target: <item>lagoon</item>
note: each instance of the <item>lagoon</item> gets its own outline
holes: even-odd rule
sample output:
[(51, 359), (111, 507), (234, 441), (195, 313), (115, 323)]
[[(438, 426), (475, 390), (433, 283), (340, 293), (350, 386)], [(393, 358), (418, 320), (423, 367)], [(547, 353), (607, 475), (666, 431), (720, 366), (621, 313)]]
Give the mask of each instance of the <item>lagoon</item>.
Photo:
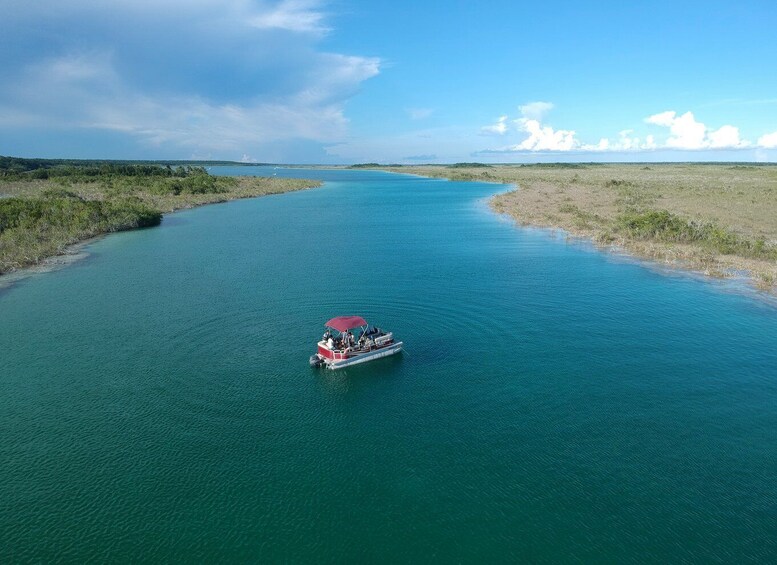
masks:
[[(487, 198), (509, 187), (365, 171), (222, 167), (213, 174), (259, 174), (322, 179), (319, 189), (209, 206), (168, 215), (160, 227), (112, 235), (89, 246), (89, 258), (58, 272), (34, 276), (0, 292), (0, 561), (104, 560), (205, 561), (558, 561), (777, 560), (777, 307), (734, 285), (677, 276), (537, 230), (523, 229), (489, 211)], [(406, 354), (335, 372), (309, 369), (307, 362), (327, 318), (355, 313), (393, 331), (406, 343)]]

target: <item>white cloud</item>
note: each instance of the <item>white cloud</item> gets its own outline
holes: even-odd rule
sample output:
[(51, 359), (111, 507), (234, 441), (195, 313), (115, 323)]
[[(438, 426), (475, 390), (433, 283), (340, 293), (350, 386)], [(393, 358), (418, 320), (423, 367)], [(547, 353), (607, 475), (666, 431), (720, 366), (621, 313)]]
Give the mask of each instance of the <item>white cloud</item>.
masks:
[(681, 149), (699, 149), (704, 147), (706, 128), (703, 124), (696, 121), (692, 113), (688, 112), (678, 117), (675, 111), (667, 111), (646, 118), (646, 122), (664, 127), (669, 127), (671, 134), (665, 143), (669, 147)]
[[(173, 94), (149, 96), (134, 88), (120, 77), (113, 67), (108, 54), (93, 53), (53, 59), (33, 65), (16, 87), (17, 99), (25, 99), (31, 107), (43, 107), (49, 112), (43, 121), (55, 126), (101, 129), (130, 133), (155, 145), (171, 142), (183, 146), (209, 147), (215, 149), (238, 148), (245, 142), (301, 138), (325, 142), (344, 136), (347, 122), (343, 114), (342, 99), (339, 94), (378, 72), (375, 60), (327, 55), (320, 61), (327, 66), (326, 80), (317, 81), (315, 88), (307, 88), (281, 101), (256, 99), (243, 103), (215, 103), (194, 94)], [(14, 114), (4, 111), (0, 115), (13, 119)], [(6, 117), (0, 117), (0, 126), (7, 122)], [(80, 69), (92, 69), (88, 74)]]
[(178, 26), (181, 21), (208, 15), (210, 26), (222, 21), (229, 21), (233, 31), (241, 27), (248, 26), (260, 29), (275, 29), (303, 33), (321, 34), (331, 31), (325, 22), (326, 14), (321, 10), (325, 0), (283, 0), (277, 1), (255, 0), (111, 0), (110, 4), (102, 0), (39, 0), (21, 3), (16, 0), (0, 0), (0, 7), (5, 19), (11, 22), (26, 19), (36, 18), (44, 20), (77, 17), (88, 14), (87, 19), (105, 12), (122, 19), (139, 17), (147, 19), (146, 23), (153, 23), (154, 18), (165, 19), (176, 15)]
[(739, 147), (743, 146), (743, 142), (740, 139), (739, 129), (730, 125), (725, 125), (715, 131), (709, 132), (708, 136), (711, 149), (712, 148), (722, 148)]
[[(125, 133), (148, 146), (167, 148), (167, 154), (181, 154), (180, 147), (199, 154), (256, 155), (264, 161), (263, 148), (279, 140), (305, 140), (329, 144), (347, 137), (346, 101), (356, 94), (364, 81), (380, 73), (381, 61), (377, 58), (321, 51), (318, 44), (326, 28), (320, 0), (288, 0), (270, 3), (245, 0), (117, 0), (109, 5), (95, 0), (73, 0), (67, 3), (42, 0), (15, 9), (11, 22), (0, 20), (0, 34), (11, 43), (25, 38), (24, 30), (43, 18), (52, 29), (45, 46), (3, 69), (5, 78), (0, 84), (0, 128), (53, 127), (76, 134), (88, 130), (106, 130)], [(170, 27), (168, 18), (156, 16), (176, 12), (176, 26)], [(69, 25), (78, 20), (79, 35), (72, 33)]]
[(513, 151), (569, 151), (578, 148), (580, 144), (575, 138), (575, 131), (569, 130), (555, 130), (549, 126), (542, 126), (538, 120), (524, 118), (520, 118), (514, 121), (520, 130), (529, 134), (529, 137), (511, 148)]
[(507, 124), (508, 116), (504, 115), (499, 117), (495, 123), (491, 125), (481, 127), (481, 132), (489, 134), (493, 134), (502, 135), (506, 134), (508, 130)]
[(645, 118), (645, 122), (667, 127), (671, 127), (674, 122), (676, 115), (676, 111), (665, 111)]
[(736, 149), (750, 146), (749, 142), (741, 140), (738, 128), (727, 124), (716, 130), (709, 130), (705, 124), (697, 121), (691, 111), (678, 116), (675, 111), (666, 111), (646, 117), (644, 122), (669, 128), (670, 134), (665, 143), (666, 148), (689, 150), (714, 149)]
[(109, 52), (86, 52), (70, 56), (51, 59), (32, 66), (29, 71), (45, 73), (54, 80), (66, 82), (71, 81), (84, 81), (96, 79), (106, 75), (115, 76), (111, 63), (111, 56)]
[[(570, 151), (580, 147), (580, 143), (575, 137), (575, 132), (570, 130), (557, 130), (541, 123), (542, 117), (554, 107), (552, 103), (538, 101), (519, 106), (522, 116), (512, 121), (516, 131), (529, 135), (519, 143), (497, 150), (503, 152)], [(506, 135), (510, 130), (508, 123), (509, 116), (503, 115), (494, 124), (482, 127), (480, 132), (489, 134)]]
[(306, 78), (308, 82), (302, 89), (295, 93), (290, 93), (289, 99), (295, 99), (306, 104), (327, 103), (337, 99), (341, 100), (354, 94), (362, 82), (380, 73), (380, 60), (376, 58), (349, 56), (339, 54), (321, 53), (316, 55), (317, 62), (316, 69), (309, 71)]
[(762, 136), (758, 140), (757, 145), (762, 148), (771, 149), (777, 148), (777, 132), (773, 132)]
[(586, 152), (614, 153), (615, 152), (634, 152), (655, 149), (655, 144), (652, 136), (647, 136), (644, 142), (638, 137), (632, 136), (633, 130), (625, 130), (619, 133), (619, 137), (615, 140), (611, 140), (608, 138), (601, 138), (597, 144), (582, 144), (578, 146), (580, 150)]
[(648, 135), (643, 143), (639, 137), (635, 136), (633, 129), (627, 129), (619, 132), (618, 137), (614, 142), (606, 138), (601, 139), (597, 145), (583, 145), (582, 149), (587, 151), (612, 152), (624, 152), (654, 149), (655, 147), (653, 136)]
[[(218, 104), (192, 94), (149, 96), (133, 88), (114, 71), (106, 54), (80, 55), (70, 58), (59, 58), (38, 64), (28, 72), (26, 79), (18, 85), (18, 96), (26, 98), (34, 108), (44, 104), (50, 113), (45, 122), (51, 126), (109, 130), (128, 133), (154, 146), (168, 144), (205, 150), (234, 151), (251, 144), (298, 138), (327, 142), (342, 138), (346, 132), (347, 121), (343, 114), (342, 102), (335, 94), (377, 71), (372, 63), (348, 57), (328, 57), (330, 82), (320, 84), (314, 95), (305, 90), (283, 101), (253, 100), (243, 104), (230, 103)], [(82, 68), (101, 70), (88, 76), (80, 72), (57, 72), (57, 70)], [(0, 116), (14, 116), (4, 110)], [(0, 117), (0, 126), (8, 122)]]
[(518, 107), (523, 117), (531, 120), (542, 121), (546, 113), (553, 109), (555, 107), (552, 103), (540, 101), (534, 101)]
[[(584, 143), (578, 139), (576, 130), (556, 129), (544, 123), (541, 117), (555, 106), (550, 102), (533, 102), (519, 107), (523, 116), (512, 121), (516, 131), (529, 135), (517, 143), (498, 149), (488, 150), (484, 153), (552, 152), (629, 153), (662, 150), (728, 150), (752, 147), (751, 142), (741, 139), (738, 127), (725, 125), (714, 131), (695, 119), (692, 111), (679, 115), (674, 111), (666, 111), (652, 115), (644, 119), (645, 123), (669, 129), (668, 135), (664, 141), (658, 142), (654, 134), (641, 136), (633, 129), (623, 129), (616, 138), (602, 138), (596, 143)], [(507, 116), (501, 116), (496, 123), (481, 128), (481, 132), (505, 135), (511, 132)], [(758, 145), (765, 148), (777, 148), (777, 132), (759, 138)]]
[(634, 130), (630, 129), (620, 131), (618, 141), (614, 144), (617, 149), (626, 151), (640, 148), (641, 146), (639, 138), (634, 136)]
[(274, 28), (296, 32), (309, 33), (325, 33), (330, 30), (323, 24), (324, 14), (318, 10), (319, 2), (306, 0), (284, 0), (269, 10), (254, 16), (249, 21), (252, 26), (259, 28)]

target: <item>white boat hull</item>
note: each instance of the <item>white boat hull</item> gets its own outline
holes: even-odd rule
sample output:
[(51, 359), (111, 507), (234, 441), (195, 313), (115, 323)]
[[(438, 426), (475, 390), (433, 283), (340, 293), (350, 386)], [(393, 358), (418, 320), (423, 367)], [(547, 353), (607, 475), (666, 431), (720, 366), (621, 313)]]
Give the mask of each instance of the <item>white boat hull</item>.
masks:
[(328, 369), (337, 369), (346, 367), (389, 356), (400, 352), (402, 348), (403, 342), (397, 342), (385, 347), (362, 353), (355, 354), (354, 356), (344, 359), (333, 360), (326, 358), (322, 358)]

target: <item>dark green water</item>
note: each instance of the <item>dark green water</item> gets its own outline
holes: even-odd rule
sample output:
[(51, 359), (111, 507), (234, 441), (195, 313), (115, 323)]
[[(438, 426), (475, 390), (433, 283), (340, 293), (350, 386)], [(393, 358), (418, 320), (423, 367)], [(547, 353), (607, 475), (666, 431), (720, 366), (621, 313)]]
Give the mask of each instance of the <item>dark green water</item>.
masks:
[[(777, 309), (726, 285), (664, 274), (533, 230), (522, 230), (489, 212), (484, 199), (502, 187), (354, 171), (280, 171), (274, 173), (327, 179), (322, 189), (205, 207), (168, 216), (159, 228), (113, 235), (91, 246), (89, 259), (60, 271), (34, 277), (0, 293), (0, 562), (33, 561), (487, 562), (504, 561), (776, 562), (777, 554)], [(338, 372), (311, 371), (307, 362), (329, 316), (354, 313), (395, 331), (406, 342), (407, 354)]]

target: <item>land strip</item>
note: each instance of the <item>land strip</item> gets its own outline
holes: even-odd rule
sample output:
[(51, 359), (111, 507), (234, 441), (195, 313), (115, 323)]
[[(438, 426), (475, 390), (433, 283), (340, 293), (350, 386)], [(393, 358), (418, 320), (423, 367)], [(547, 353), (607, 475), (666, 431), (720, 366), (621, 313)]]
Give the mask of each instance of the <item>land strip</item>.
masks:
[(715, 277), (746, 276), (759, 288), (777, 294), (777, 166), (733, 164), (576, 164), (498, 165), (460, 164), (448, 166), (423, 166), (381, 167), (386, 170), (455, 180), (496, 182), (516, 185), (517, 189), (494, 197), (490, 204), (495, 211), (509, 215), (522, 225), (562, 229), (572, 235), (589, 239), (604, 247), (622, 249), (631, 254), (678, 268), (690, 269)]
[(0, 275), (39, 264), (49, 257), (65, 254), (70, 246), (107, 233), (158, 225), (165, 213), (206, 204), (294, 191), (319, 186), (317, 181), (271, 177), (220, 177), (211, 175), (202, 167), (104, 163), (72, 163), (37, 166), (16, 158), (13, 162), (14, 169), (0, 167)]

